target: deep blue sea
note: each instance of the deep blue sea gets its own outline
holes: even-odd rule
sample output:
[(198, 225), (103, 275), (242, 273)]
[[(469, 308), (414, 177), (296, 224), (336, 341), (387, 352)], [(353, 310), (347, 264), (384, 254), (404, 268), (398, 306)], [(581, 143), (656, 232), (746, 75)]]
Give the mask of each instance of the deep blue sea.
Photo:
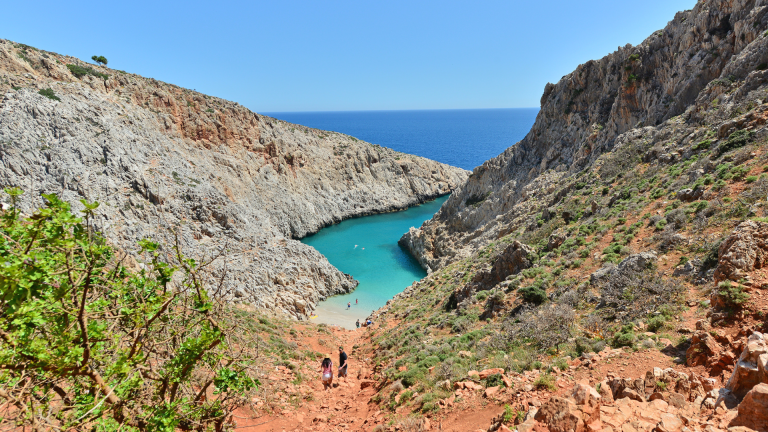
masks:
[[(439, 161), (470, 170), (502, 152), (523, 138), (533, 125), (538, 109), (488, 109), (479, 110), (387, 111), (264, 113), (279, 119), (315, 128), (345, 133), (368, 142)], [(411, 227), (418, 227), (438, 210), (446, 198), (442, 198), (401, 212), (369, 216), (343, 221), (302, 240), (324, 254), (333, 265), (356, 278), (361, 283), (353, 293), (334, 297), (319, 304), (313, 321), (353, 328), (356, 319), (362, 320), (412, 283), (427, 275), (415, 260), (397, 245), (397, 241)]]
[(538, 108), (517, 108), (511, 109), (381, 111), (265, 113), (264, 114), (289, 122), (319, 129), (340, 132), (374, 144), (378, 144), (402, 152), (413, 154), (470, 170), (502, 152), (523, 138), (529, 131), (539, 110)]

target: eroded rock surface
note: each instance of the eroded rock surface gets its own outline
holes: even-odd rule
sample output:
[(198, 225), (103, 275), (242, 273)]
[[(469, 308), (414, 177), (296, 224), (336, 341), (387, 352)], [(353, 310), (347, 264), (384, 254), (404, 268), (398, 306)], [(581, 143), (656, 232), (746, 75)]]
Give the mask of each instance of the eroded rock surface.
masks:
[(738, 225), (734, 232), (723, 241), (719, 249), (719, 260), (714, 276), (716, 282), (728, 279), (735, 281), (742, 279), (746, 274), (756, 269), (762, 268), (768, 261), (768, 223), (756, 221), (745, 221)]
[[(765, 109), (730, 116), (727, 107), (764, 86), (768, 75), (760, 65), (768, 63), (768, 40), (762, 34), (768, 20), (765, 3), (746, 0), (712, 0), (698, 3), (691, 10), (677, 13), (665, 28), (655, 33), (637, 46), (628, 45), (601, 59), (587, 62), (555, 84), (547, 84), (541, 99), (541, 110), (529, 134), (520, 142), (475, 169), (466, 184), (450, 198), (437, 214), (420, 228), (405, 234), (403, 241), (424, 265), (434, 270), (458, 259), (469, 256), (492, 241), (509, 234), (521, 235), (551, 218), (570, 220), (579, 214), (567, 206), (558, 211), (552, 211), (580, 187), (568, 178), (593, 164), (599, 170), (602, 180), (631, 173), (635, 157), (647, 162), (670, 163), (687, 157), (679, 146), (703, 140), (702, 124), (711, 124), (718, 131), (712, 146), (733, 132), (765, 124)], [(621, 198), (617, 195), (598, 198), (587, 212), (604, 212)], [(628, 157), (607, 161), (600, 156), (625, 151)], [(711, 111), (713, 101), (727, 108)], [(671, 142), (671, 136), (683, 136), (680, 142)]]
[[(295, 241), (328, 225), (356, 216), (402, 209), (451, 192), (467, 178), (467, 171), (357, 140), (349, 136), (291, 124), (251, 112), (240, 105), (155, 80), (84, 63), (76, 59), (0, 39), (0, 186), (18, 186), (26, 191), (20, 204), (26, 212), (43, 205), (40, 193), (57, 193), (78, 210), (80, 198), (101, 203), (96, 224), (116, 246), (133, 253), (138, 239), (164, 236), (169, 227), (181, 226), (180, 240), (185, 253), (193, 257), (209, 256), (225, 248), (229, 252), (215, 264), (229, 272), (225, 287), (231, 300), (298, 317), (309, 315), (320, 299), (352, 290), (357, 283), (330, 265), (315, 249)], [(76, 78), (65, 65), (70, 64), (90, 67), (95, 73)], [(59, 101), (38, 94), (38, 90), (51, 88)]]

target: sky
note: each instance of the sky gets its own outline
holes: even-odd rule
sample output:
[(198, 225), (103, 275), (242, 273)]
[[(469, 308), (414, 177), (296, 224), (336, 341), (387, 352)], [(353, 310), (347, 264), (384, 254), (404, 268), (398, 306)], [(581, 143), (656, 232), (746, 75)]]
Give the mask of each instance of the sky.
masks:
[(109, 61), (109, 66), (238, 102), (256, 112), (389, 110), (537, 107), (546, 82), (557, 82), (581, 63), (607, 55), (626, 43), (639, 44), (654, 31), (663, 28), (679, 10), (692, 9), (697, 0), (645, 0), (637, 3), (612, 0), (478, 0), (472, 1), (434, 0), (218, 1), (161, 1), (101, 2), (38, 1), (5, 3), (0, 37), (88, 61), (92, 55), (104, 55)]

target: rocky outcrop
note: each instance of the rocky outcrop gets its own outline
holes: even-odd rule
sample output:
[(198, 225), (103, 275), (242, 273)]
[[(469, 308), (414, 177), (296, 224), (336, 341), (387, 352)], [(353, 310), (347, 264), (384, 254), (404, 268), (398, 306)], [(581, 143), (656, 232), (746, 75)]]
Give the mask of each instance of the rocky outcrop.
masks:
[(738, 414), (731, 424), (731, 426), (741, 426), (748, 427), (758, 432), (768, 432), (768, 384), (763, 383), (756, 386), (748, 392), (738, 408)]
[(719, 259), (714, 275), (715, 281), (729, 280), (738, 281), (746, 277), (748, 273), (765, 266), (768, 261), (768, 223), (756, 221), (744, 221), (721, 243), (718, 251)]
[[(552, 217), (573, 218), (576, 214), (568, 208), (551, 211), (578, 186), (573, 176), (589, 166), (597, 168), (602, 181), (608, 182), (617, 175), (630, 174), (637, 158), (644, 158), (646, 162), (663, 163), (679, 160), (682, 156), (677, 147), (702, 139), (701, 126), (714, 123), (719, 138), (727, 137), (734, 131), (766, 123), (763, 109), (748, 113), (729, 112), (732, 103), (763, 87), (768, 80), (763, 64), (768, 64), (768, 39), (762, 35), (768, 23), (768, 10), (763, 2), (748, 0), (710, 0), (697, 3), (692, 10), (678, 13), (664, 29), (656, 32), (636, 47), (628, 45), (601, 59), (587, 62), (556, 84), (547, 84), (541, 99), (541, 109), (531, 130), (523, 140), (475, 169), (466, 184), (450, 198), (437, 214), (420, 228), (409, 232), (403, 238), (422, 264), (434, 269), (471, 254), (491, 241), (509, 234), (519, 234)], [(617, 197), (608, 197), (588, 210), (593, 213), (613, 204)], [(626, 152), (627, 157), (607, 161), (602, 156), (613, 152)], [(712, 111), (713, 102), (724, 107)]]
[(742, 398), (755, 386), (762, 383), (768, 384), (768, 341), (762, 333), (754, 332), (748, 339), (745, 347), (740, 356), (726, 387), (729, 390), (737, 397)]
[[(253, 113), (240, 105), (148, 78), (83, 63), (76, 59), (0, 39), (0, 186), (18, 186), (26, 191), (20, 205), (27, 211), (42, 205), (41, 193), (56, 193), (78, 208), (80, 199), (101, 202), (95, 224), (117, 247), (133, 253), (140, 238), (165, 236), (169, 228), (178, 226), (184, 253), (197, 258), (225, 252), (215, 264), (217, 273), (227, 269), (226, 294), (231, 300), (298, 317), (309, 315), (317, 302), (329, 296), (353, 290), (356, 282), (333, 267), (314, 249), (295, 240), (350, 217), (403, 209), (451, 192), (467, 178), (467, 171), (363, 142), (343, 134), (307, 128)], [(70, 71), (71, 65), (90, 68), (78, 77)], [(38, 92), (49, 87), (58, 100), (47, 98)]]

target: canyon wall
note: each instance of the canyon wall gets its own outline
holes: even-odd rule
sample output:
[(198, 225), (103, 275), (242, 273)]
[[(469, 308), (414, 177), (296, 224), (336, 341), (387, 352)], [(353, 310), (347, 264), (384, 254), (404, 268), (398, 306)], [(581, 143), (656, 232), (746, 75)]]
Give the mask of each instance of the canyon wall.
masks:
[[(638, 46), (627, 45), (601, 59), (586, 62), (555, 84), (547, 84), (541, 98), (541, 109), (532, 128), (525, 138), (496, 157), (475, 168), (466, 184), (453, 194), (432, 219), (403, 236), (400, 243), (409, 249), (424, 267), (435, 269), (473, 253), (491, 241), (536, 223), (536, 218), (568, 194), (571, 189), (560, 189), (559, 183), (568, 183), (568, 178), (594, 163), (601, 155), (615, 150), (623, 144), (666, 129), (668, 134), (675, 126), (676, 115), (703, 126), (696, 114), (703, 109), (697, 98), (707, 104), (736, 81), (752, 80), (744, 94), (759, 85), (768, 60), (768, 38), (764, 32), (768, 23), (768, 2), (761, 0), (711, 0), (699, 2), (692, 10), (677, 13), (665, 28), (654, 33)], [(626, 161), (628, 169), (636, 161)]]
[[(0, 187), (17, 186), (25, 190), (20, 205), (27, 212), (43, 205), (41, 193), (56, 193), (79, 209), (79, 199), (101, 202), (95, 224), (117, 247), (129, 252), (137, 251), (136, 241), (143, 238), (166, 238), (170, 227), (180, 227), (180, 238), (185, 254), (198, 258), (226, 251), (216, 264), (218, 271), (227, 270), (226, 285), (230, 300), (301, 318), (311, 313), (317, 302), (329, 296), (351, 291), (357, 283), (331, 265), (320, 253), (296, 240), (347, 218), (403, 209), (451, 192), (467, 178), (467, 171), (357, 140), (349, 135), (308, 128), (257, 114), (235, 103), (133, 74), (87, 64), (80, 60), (0, 39)], [(51, 88), (55, 100), (38, 93)]]

